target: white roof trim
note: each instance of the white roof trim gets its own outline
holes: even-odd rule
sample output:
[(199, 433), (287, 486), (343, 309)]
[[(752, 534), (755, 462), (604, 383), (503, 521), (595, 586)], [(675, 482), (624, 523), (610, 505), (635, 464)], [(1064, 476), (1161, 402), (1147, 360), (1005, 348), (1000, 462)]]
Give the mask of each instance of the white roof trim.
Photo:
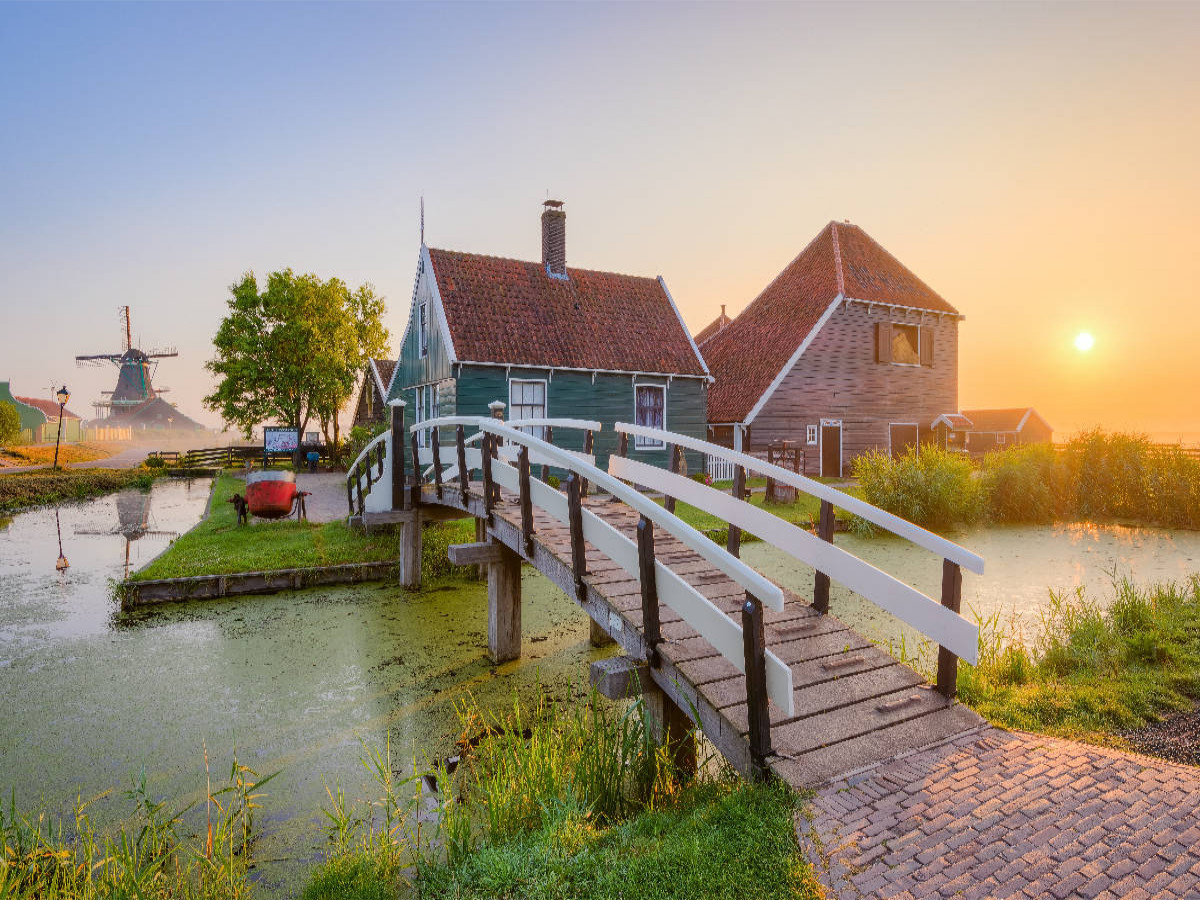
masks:
[(445, 345), (448, 361), (451, 365), (459, 361), (456, 355), (453, 341), (444, 310), (430, 253), (428, 247), (422, 243), (421, 251), (422, 258), (426, 264), (428, 273), (431, 280), (432, 294), (437, 318)]
[(816, 324), (805, 337), (803, 341), (771, 383), (767, 389), (752, 408), (742, 424), (750, 425), (759, 413), (790, 371), (797, 363), (820, 331), (828, 321), (845, 298), (840, 292), (831, 302)]
[(687, 337), (695, 355), (701, 366), (706, 376), (712, 376), (688, 328), (685, 323), (671, 294), (665, 283), (663, 276), (659, 275), (657, 280), (664, 293), (669, 301), (671, 306), (684, 333)]
[(957, 312), (941, 311), (923, 307), (913, 307), (887, 301), (877, 300), (865, 300), (849, 297), (845, 297), (846, 303), (859, 303), (872, 307), (876, 306), (913, 312), (941, 317), (949, 317), (965, 321), (965, 315)]
[(1016, 427), (1017, 432), (1021, 431), (1027, 422), (1033, 412), (1033, 408), (1028, 408)]
[(951, 416), (963, 419), (973, 428), (974, 424), (968, 417), (960, 413), (952, 414), (940, 414), (931, 424), (930, 428), (935, 428), (939, 423), (944, 422), (951, 430), (955, 427), (953, 423), (949, 421)]
[(391, 379), (389, 377), (389, 383), (384, 385), (379, 371), (377, 367), (377, 361), (372, 357), (369, 361), (369, 366), (375, 379), (376, 385), (380, 390), (382, 397), (386, 397), (390, 384)]
[(651, 376), (669, 378), (712, 380), (710, 375), (685, 374), (672, 372), (654, 372), (639, 370), (618, 370), (601, 368), (554, 366), (519, 363), (504, 363), (462, 360), (457, 362), (461, 366), (479, 366), (496, 367), (510, 369), (543, 370), (550, 372), (579, 372), (591, 374), (613, 374), (639, 376)]

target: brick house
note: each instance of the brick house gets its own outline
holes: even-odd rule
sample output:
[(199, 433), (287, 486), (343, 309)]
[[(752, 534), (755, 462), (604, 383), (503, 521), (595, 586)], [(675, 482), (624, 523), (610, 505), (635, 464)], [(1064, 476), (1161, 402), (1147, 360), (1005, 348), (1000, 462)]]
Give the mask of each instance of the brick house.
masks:
[(707, 395), (710, 440), (747, 451), (763, 450), (774, 441), (789, 440), (804, 448), (806, 473), (833, 476), (847, 475), (854, 456), (872, 449), (898, 454), (919, 442), (933, 440), (933, 421), (947, 410), (958, 410), (958, 311), (862, 230), (847, 222), (830, 222), (736, 318), (707, 335), (702, 351), (715, 380)]

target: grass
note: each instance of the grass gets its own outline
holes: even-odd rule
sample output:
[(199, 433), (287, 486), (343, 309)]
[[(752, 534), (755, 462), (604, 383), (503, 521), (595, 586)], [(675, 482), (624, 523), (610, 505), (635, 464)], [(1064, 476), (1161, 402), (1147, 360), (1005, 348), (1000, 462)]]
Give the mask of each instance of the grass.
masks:
[(57, 470), (45, 469), (26, 473), (0, 474), (0, 511), (11, 512), (48, 504), (87, 499), (131, 487), (148, 489), (156, 476), (153, 472), (143, 469), (77, 469)]
[(397, 554), (396, 537), (383, 531), (365, 535), (351, 530), (344, 522), (314, 523), (285, 520), (238, 527), (234, 507), (227, 501), (233, 494), (244, 490), (244, 482), (224, 472), (214, 482), (208, 517), (172, 543), (168, 550), (133, 576), (133, 580), (143, 580), (332, 565), (346, 563), (395, 560)]
[[(89, 462), (110, 457), (116, 450), (115, 445), (81, 442), (62, 444), (59, 449), (58, 460), (60, 465), (71, 463)], [(50, 444), (12, 446), (0, 449), (0, 455), (16, 466), (52, 464), (55, 456), (55, 446)]]
[(1104, 609), (1079, 590), (1073, 594), (1051, 594), (1051, 603), (1043, 615), (1041, 636), (1030, 643), (995, 617), (982, 623), (979, 666), (960, 666), (959, 691), (961, 699), (994, 723), (1002, 726), (1121, 746), (1120, 733), (1157, 721), (1168, 713), (1191, 708), (1200, 698), (1200, 576), (1194, 575), (1184, 582), (1155, 584), (1140, 588), (1126, 579), (1114, 580), (1112, 601)]
[(688, 779), (672, 769), (670, 754), (654, 742), (652, 724), (641, 702), (618, 707), (592, 694), (588, 701), (560, 707), (543, 697), (529, 710), (516, 705), (496, 715), (470, 702), (460, 709), (462, 761), (453, 775), (438, 771), (439, 809), (436, 832), (423, 840), (409, 830), (388, 828), (388, 812), (409, 785), (392, 785), (390, 761), (380, 754), (370, 755), (367, 766), (384, 796), (367, 810), (346, 802), (344, 793), (331, 791), (330, 830), (335, 852), (312, 876), (303, 900), (366, 900), (398, 896), (406, 866), (416, 872), (414, 895), (431, 900), (509, 897), (564, 898), (819, 897), (817, 886), (795, 843), (793, 815), (798, 799), (785, 786), (743, 784), (725, 770)]

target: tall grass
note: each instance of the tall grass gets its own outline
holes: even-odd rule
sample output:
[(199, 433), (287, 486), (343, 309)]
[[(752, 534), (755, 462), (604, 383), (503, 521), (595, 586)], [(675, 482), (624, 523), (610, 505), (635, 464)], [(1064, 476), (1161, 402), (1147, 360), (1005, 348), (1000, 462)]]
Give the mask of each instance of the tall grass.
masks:
[(860, 484), (865, 500), (920, 525), (933, 529), (946, 529), (955, 525), (979, 521), (985, 513), (985, 498), (971, 462), (962, 455), (932, 447), (912, 448), (898, 459), (875, 450), (855, 458), (851, 471)]
[(242, 900), (250, 895), (248, 873), (257, 836), (253, 815), (272, 776), (261, 777), (234, 758), (227, 783), (214, 791), (209, 780), (206, 792), (206, 826), (202, 835), (182, 837), (184, 815), (191, 807), (172, 809), (149, 794), (144, 770), (123, 795), (133, 806), (136, 826), (107, 833), (94, 827), (89, 809), (105, 795), (77, 802), (70, 827), (43, 815), (18, 812), (13, 794), (7, 812), (0, 805), (0, 897), (21, 900), (99, 900), (103, 898), (137, 898), (147, 900)]

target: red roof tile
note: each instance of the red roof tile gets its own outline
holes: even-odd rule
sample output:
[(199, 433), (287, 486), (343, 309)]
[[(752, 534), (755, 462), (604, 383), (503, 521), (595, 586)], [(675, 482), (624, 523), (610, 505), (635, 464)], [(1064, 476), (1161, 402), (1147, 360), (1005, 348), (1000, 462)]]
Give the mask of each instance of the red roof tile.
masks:
[(374, 368), (380, 387), (381, 396), (386, 398), (396, 364), (396, 360), (382, 359), (372, 359), (371, 362)]
[(708, 394), (708, 420), (714, 423), (743, 422), (839, 294), (846, 298), (958, 314), (955, 309), (856, 225), (830, 222), (732, 323), (705, 340), (704, 357), (715, 380)]
[(707, 326), (694, 336), (697, 346), (701, 346), (709, 339), (731, 323), (732, 319), (725, 313), (723, 305), (722, 311), (720, 315)]
[(664, 287), (657, 279), (569, 268), (568, 279), (551, 278), (540, 263), (429, 248), (429, 252), (456, 355), (460, 361), (535, 366), (702, 375), (707, 374)]
[[(59, 405), (57, 401), (17, 396), (16, 399), (22, 403), (36, 408), (45, 414), (47, 417), (57, 419), (59, 412)], [(80, 417), (69, 409), (64, 408), (62, 416), (66, 419), (79, 419)]]

